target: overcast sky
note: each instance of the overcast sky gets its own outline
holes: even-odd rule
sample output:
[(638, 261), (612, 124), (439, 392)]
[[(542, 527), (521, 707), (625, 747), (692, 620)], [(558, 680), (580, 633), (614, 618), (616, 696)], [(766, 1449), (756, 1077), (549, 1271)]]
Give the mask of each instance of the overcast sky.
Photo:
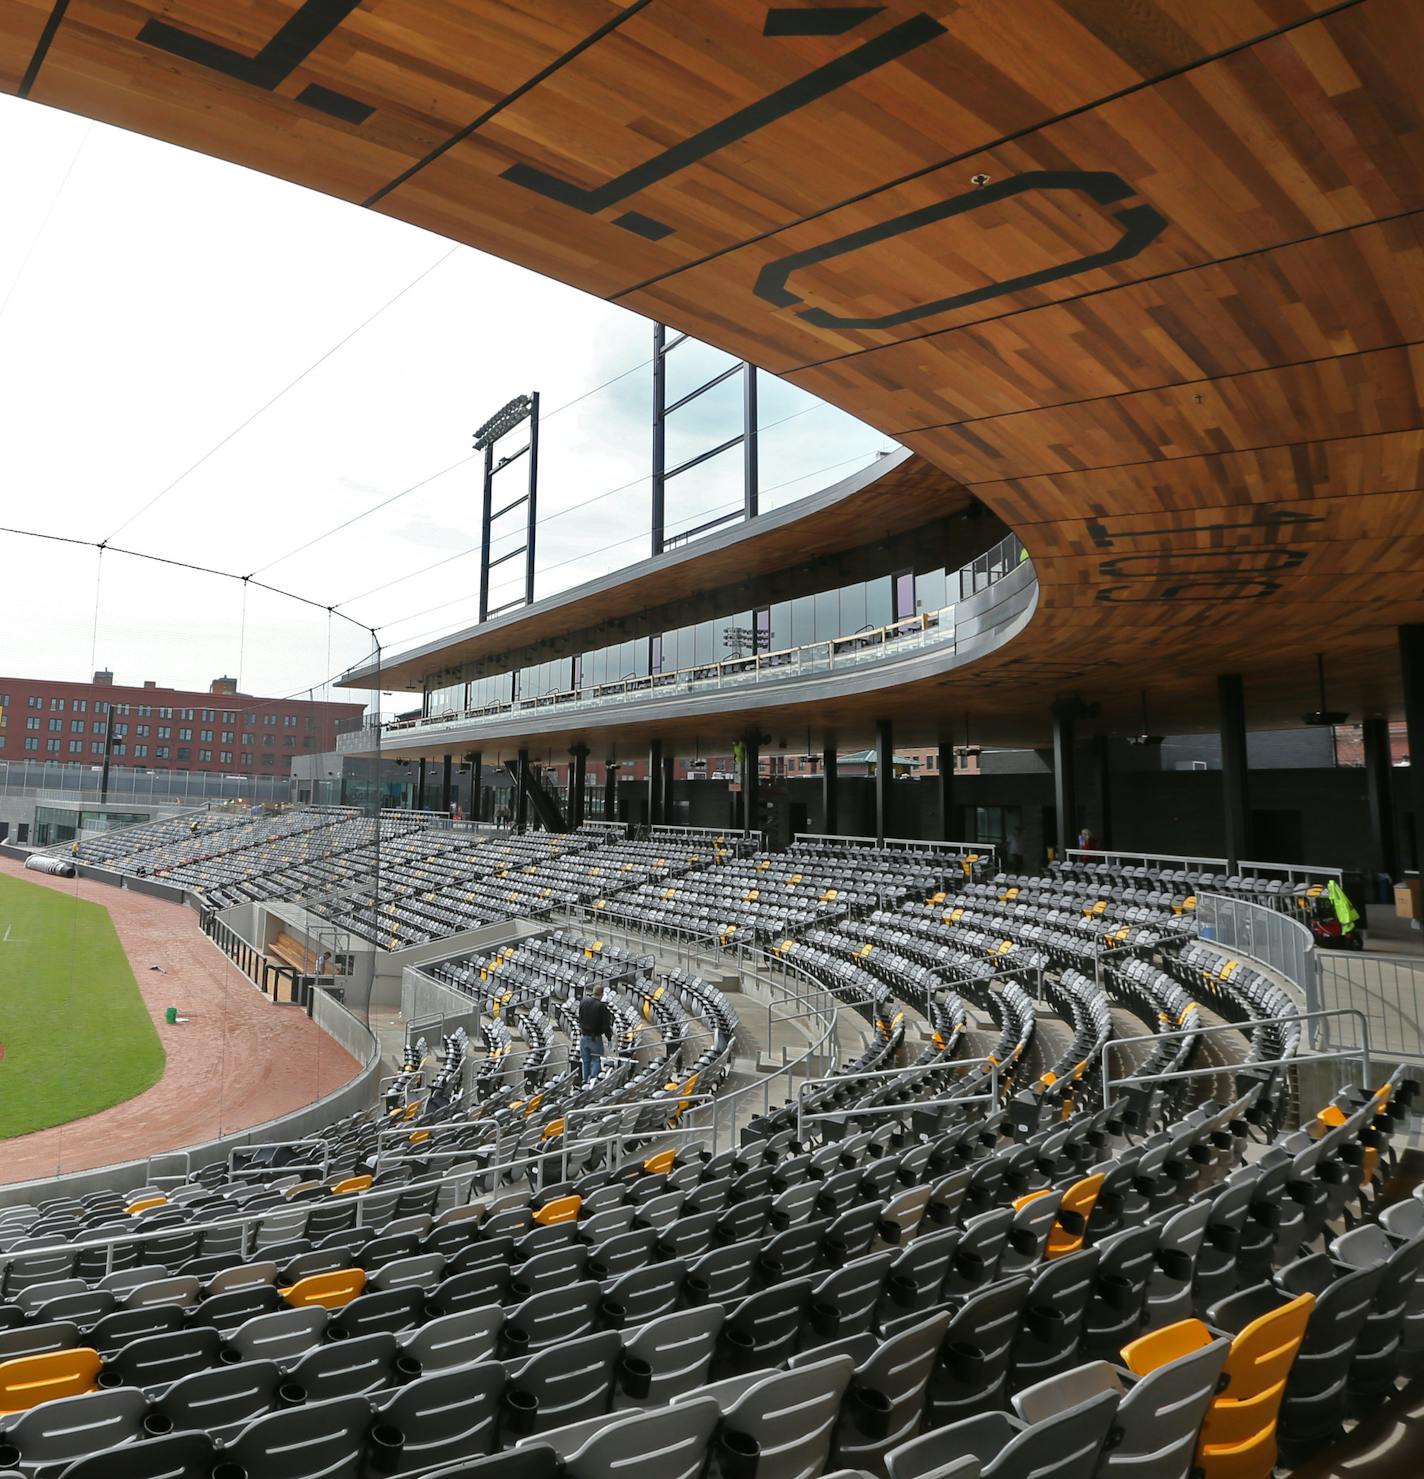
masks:
[[(543, 596), (648, 554), (652, 325), (634, 314), (423, 231), (265, 176), (27, 102), (0, 96), (0, 143), (6, 210), (0, 236), (0, 523), (250, 574), (376, 626), (389, 653), (475, 620), (480, 488), (471, 432), (513, 394), (538, 389), (543, 403), (537, 593)], [(219, 673), (240, 674), (244, 692), (282, 694), (309, 689), (370, 652), (371, 639), (349, 623), (249, 586), (244, 609), (242, 584), (85, 549), (0, 533), (0, 675), (87, 678), (94, 662), (124, 681), (200, 688)], [(802, 496), (863, 466), (888, 442), (877, 432), (767, 375), (760, 378), (763, 506)], [(736, 451), (669, 485), (670, 529), (702, 522), (740, 500), (740, 453)], [(740, 417), (736, 377), (670, 423), (668, 457), (673, 464), (732, 435)], [(730, 360), (691, 342), (669, 357), (670, 398), (701, 382)], [(419, 483), (415, 491), (297, 554), (293, 550)], [(621, 374), (614, 385), (560, 408)]]

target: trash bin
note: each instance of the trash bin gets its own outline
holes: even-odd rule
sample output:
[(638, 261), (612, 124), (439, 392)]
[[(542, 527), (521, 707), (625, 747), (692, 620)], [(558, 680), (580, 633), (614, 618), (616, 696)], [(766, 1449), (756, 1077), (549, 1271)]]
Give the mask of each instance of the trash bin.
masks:
[(176, 1024), (178, 1017), (178, 1008), (171, 1006), (165, 1009), (164, 1018), (166, 1024), (171, 1025)]

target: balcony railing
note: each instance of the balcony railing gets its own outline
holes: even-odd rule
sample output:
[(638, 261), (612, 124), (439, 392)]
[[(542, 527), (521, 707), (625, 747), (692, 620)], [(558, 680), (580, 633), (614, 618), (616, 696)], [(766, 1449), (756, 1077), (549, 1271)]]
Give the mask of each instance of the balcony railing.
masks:
[[(774, 651), (729, 658), (646, 675), (633, 675), (610, 682), (381, 724), (381, 734), (395, 738), (414, 733), (433, 736), (483, 720), (502, 719), (569, 707), (587, 711), (646, 697), (667, 698), (829, 674), (902, 657), (928, 648), (955, 650), (957, 603), (888, 624), (842, 636)], [(960, 571), (961, 588), (976, 595), (1028, 561), (1021, 544), (1012, 534)], [(377, 724), (369, 723), (360, 731), (337, 736), (337, 751), (364, 751)]]

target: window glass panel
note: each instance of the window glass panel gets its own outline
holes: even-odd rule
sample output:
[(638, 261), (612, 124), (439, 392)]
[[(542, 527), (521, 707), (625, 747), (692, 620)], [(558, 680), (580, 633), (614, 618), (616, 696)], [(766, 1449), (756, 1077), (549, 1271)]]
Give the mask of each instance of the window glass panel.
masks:
[(817, 593), (814, 597), (814, 616), (815, 640), (821, 641), (829, 640), (841, 634), (839, 620), (839, 593), (834, 590)]
[(886, 576), (866, 583), (867, 623), (873, 627), (888, 625), (892, 620), (891, 580)]
[(840, 618), (842, 635), (851, 635), (863, 629), (867, 625), (866, 606), (866, 591), (864, 583), (857, 583), (840, 590)]

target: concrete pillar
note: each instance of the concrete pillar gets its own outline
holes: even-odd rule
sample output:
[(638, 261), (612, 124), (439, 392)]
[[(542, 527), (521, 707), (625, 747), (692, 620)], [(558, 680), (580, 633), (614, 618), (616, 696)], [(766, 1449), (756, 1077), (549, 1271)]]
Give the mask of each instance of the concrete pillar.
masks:
[(616, 822), (618, 818), (617, 794), (618, 788), (619, 766), (610, 760), (605, 765), (604, 798), (604, 820), (608, 822)]
[(877, 844), (884, 844), (890, 816), (890, 791), (894, 775), (894, 746), (892, 722), (886, 718), (876, 721), (876, 770), (874, 786), (876, 833)]
[(950, 743), (942, 743), (938, 750), (938, 765), (939, 837), (944, 840), (952, 840), (954, 820), (954, 749)]
[(1244, 689), (1240, 674), (1226, 674), (1218, 676), (1218, 702), (1222, 765), (1224, 849), (1230, 873), (1237, 871), (1240, 860), (1250, 856), (1247, 743), (1244, 707)]
[(1402, 686), (1410, 764), (1408, 775), (1409, 807), (1413, 816), (1413, 846), (1411, 866), (1416, 869), (1424, 867), (1424, 624), (1409, 624), (1399, 627)]
[(482, 820), (482, 752), (472, 752), (469, 756), (470, 778), (469, 815), (473, 820)]
[(442, 810), (448, 817), (452, 800), (452, 779), (453, 757), (450, 753), (443, 756), (442, 795)]
[(1093, 761), (1098, 802), (1099, 825), (1096, 831), (1097, 844), (1103, 848), (1109, 847), (1111, 840), (1111, 790), (1109, 738), (1105, 735), (1097, 735), (1093, 741)]
[(664, 756), (661, 795), (661, 803), (664, 824), (671, 824), (675, 815), (673, 806), (674, 790), (675, 757), (669, 754)]
[(1052, 708), (1053, 728), (1054, 791), (1057, 838), (1057, 857), (1063, 858), (1068, 848), (1077, 846), (1076, 738), (1075, 718), (1078, 706), (1075, 700), (1059, 700)]
[(418, 761), (418, 776), (416, 794), (416, 810), (425, 810), (426, 806), (427, 764), (426, 759), (422, 758)]
[(745, 737), (743, 743), (742, 776), (743, 822), (744, 833), (749, 833), (756, 829), (756, 820), (758, 813), (759, 764), (759, 734), (753, 731)]
[(649, 825), (661, 825), (663, 821), (662, 794), (663, 778), (663, 754), (661, 740), (654, 739), (650, 742), (648, 765), (648, 798), (647, 815)]
[(570, 750), (573, 762), (570, 773), (569, 810), (569, 825), (571, 830), (576, 830), (583, 824), (585, 813), (586, 779), (586, 769), (588, 753), (588, 745), (576, 744)]
[(529, 765), (528, 749), (520, 749), (517, 756), (515, 812), (515, 830), (520, 834), (526, 833), (528, 822), (528, 797), (527, 793)]
[(827, 746), (822, 753), (823, 831), (834, 834), (839, 832), (838, 783), (838, 752), (834, 746)]
[(1383, 718), (1365, 718), (1362, 727), (1362, 736), (1371, 841), (1371, 872), (1388, 874), (1392, 879), (1398, 876), (1398, 858), (1395, 837), (1391, 789), (1391, 750), (1388, 721)]

